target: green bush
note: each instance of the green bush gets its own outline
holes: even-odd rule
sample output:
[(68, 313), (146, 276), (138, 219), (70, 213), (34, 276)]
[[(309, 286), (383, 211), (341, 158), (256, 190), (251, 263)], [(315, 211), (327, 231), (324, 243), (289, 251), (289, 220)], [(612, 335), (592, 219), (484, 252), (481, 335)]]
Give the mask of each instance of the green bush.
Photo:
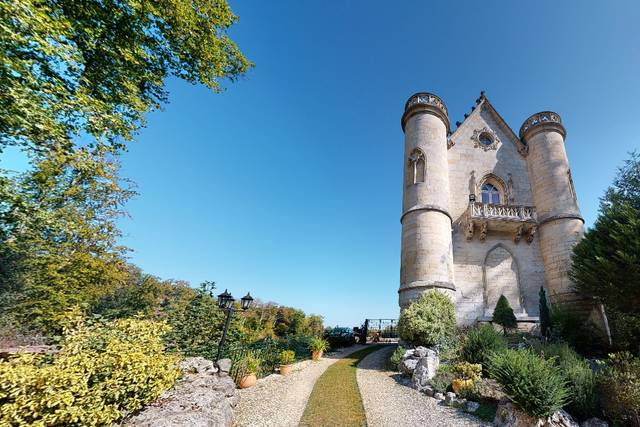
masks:
[(296, 359), (305, 359), (309, 357), (309, 350), (310, 342), (313, 337), (308, 335), (291, 335), (281, 340), (283, 346), (287, 349), (294, 351), (296, 355)]
[(146, 403), (154, 401), (160, 394), (172, 386), (180, 374), (177, 368), (178, 356), (165, 354), (161, 336), (169, 330), (166, 324), (146, 320), (123, 319), (110, 322), (99, 321), (87, 322), (76, 321), (72, 328), (65, 328), (63, 346), (60, 352), (52, 356), (28, 354), (19, 354), (0, 362), (0, 425), (15, 426), (86, 426), (109, 425), (121, 417), (123, 411), (130, 412), (138, 410)]
[(291, 350), (284, 350), (280, 353), (279, 357), (279, 360), (280, 364), (284, 365), (288, 365), (294, 362), (295, 360), (295, 352)]
[(565, 343), (544, 346), (541, 350), (545, 358), (553, 361), (560, 369), (568, 385), (570, 399), (565, 408), (570, 414), (579, 419), (584, 420), (593, 417), (600, 416), (599, 404), (597, 390), (596, 376), (587, 361), (580, 356)]
[(451, 385), (452, 381), (456, 378), (456, 374), (454, 373), (453, 368), (449, 365), (441, 365), (438, 369), (435, 375), (429, 382), (433, 388), (436, 392), (444, 393), (448, 390)]
[(568, 399), (568, 391), (566, 382), (558, 367), (554, 363), (543, 358), (528, 350), (508, 350), (493, 354), (489, 359), (489, 373), (501, 385), (506, 396), (529, 415), (537, 417), (545, 417), (562, 408)]
[(551, 331), (552, 339), (559, 341), (565, 341), (578, 351), (584, 354), (588, 354), (598, 343), (597, 339), (598, 335), (593, 324), (585, 321), (584, 317), (574, 311), (569, 307), (557, 304), (552, 307), (550, 312), (551, 324)]
[(640, 358), (633, 358), (630, 353), (625, 352), (610, 355), (607, 363), (607, 367), (598, 375), (598, 383), (600, 387), (602, 407), (605, 415), (619, 424), (634, 427), (640, 427)]
[(513, 329), (517, 327), (517, 320), (513, 311), (508, 301), (504, 295), (501, 295), (497, 302), (496, 306), (493, 313), (493, 321), (503, 327), (504, 334), (506, 335), (507, 329)]
[(453, 369), (457, 376), (457, 378), (468, 380), (477, 381), (481, 379), (482, 375), (482, 366), (479, 364), (474, 364), (466, 362), (454, 364)]
[(398, 370), (398, 366), (402, 358), (406, 351), (406, 349), (402, 346), (398, 346), (391, 355), (388, 361), (387, 365), (389, 370), (397, 371)]
[(402, 311), (398, 323), (398, 331), (400, 338), (409, 343), (429, 347), (440, 346), (454, 335), (456, 330), (455, 309), (454, 305), (450, 298), (438, 291), (432, 290), (423, 294), (419, 299), (415, 301), (407, 308)]
[(469, 330), (463, 342), (461, 351), (463, 359), (471, 363), (481, 364), (486, 375), (489, 356), (494, 353), (503, 351), (508, 347), (505, 338), (490, 325), (485, 324)]

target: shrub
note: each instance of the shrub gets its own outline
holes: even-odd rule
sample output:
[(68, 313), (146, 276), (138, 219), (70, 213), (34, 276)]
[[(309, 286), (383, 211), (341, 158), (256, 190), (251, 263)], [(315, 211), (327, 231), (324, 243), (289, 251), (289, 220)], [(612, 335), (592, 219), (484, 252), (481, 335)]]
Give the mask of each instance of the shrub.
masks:
[(309, 342), (309, 349), (313, 352), (325, 351), (329, 348), (329, 344), (325, 339), (317, 337), (312, 337)]
[(479, 364), (474, 364), (465, 362), (454, 365), (453, 368), (454, 372), (457, 374), (458, 378), (471, 380), (475, 382), (481, 379), (482, 375), (482, 366)]
[(601, 391), (601, 399), (603, 410), (606, 416), (612, 419), (617, 423), (634, 427), (640, 427), (640, 359), (636, 358), (632, 358), (631, 354), (626, 352), (609, 355), (607, 366), (598, 377), (598, 381)]
[(398, 346), (391, 355), (388, 361), (388, 369), (391, 370), (397, 371), (398, 370), (398, 366), (406, 350), (403, 346)]
[(398, 332), (401, 339), (414, 345), (420, 345), (430, 347), (439, 346), (454, 335), (456, 327), (455, 312), (455, 308), (450, 298), (438, 291), (432, 290), (423, 294), (419, 299), (415, 301), (407, 308), (402, 311), (398, 323)]
[(437, 370), (436, 374), (429, 382), (433, 388), (437, 392), (444, 393), (448, 390), (451, 385), (452, 381), (456, 378), (456, 374), (454, 373), (452, 368), (448, 365), (443, 365)]
[(544, 359), (528, 350), (508, 350), (493, 354), (489, 359), (489, 374), (500, 383), (506, 396), (529, 415), (537, 417), (545, 417), (560, 409), (567, 402), (568, 392), (565, 380), (558, 367), (552, 362)]
[(550, 332), (551, 326), (551, 322), (549, 308), (547, 302), (546, 292), (541, 285), (539, 293), (539, 309), (540, 325), (541, 333), (544, 338), (548, 338)]
[(469, 330), (463, 343), (462, 348), (462, 355), (463, 359), (471, 363), (481, 364), (486, 372), (489, 356), (494, 353), (503, 351), (508, 347), (505, 338), (490, 325), (485, 324)]
[(565, 407), (569, 413), (582, 420), (600, 415), (598, 398), (596, 384), (596, 376), (587, 361), (580, 356), (565, 343), (549, 345), (542, 347), (541, 351), (546, 358), (553, 361), (560, 369), (568, 385), (569, 394), (570, 400)]
[(501, 295), (497, 302), (496, 306), (493, 313), (493, 321), (503, 327), (504, 334), (506, 335), (507, 329), (512, 329), (517, 327), (517, 321), (514, 312), (505, 296)]
[(242, 367), (241, 369), (244, 375), (255, 374), (257, 373), (260, 367), (262, 360), (257, 357), (251, 354), (246, 355), (240, 362)]
[(280, 353), (279, 358), (280, 364), (284, 365), (288, 365), (294, 362), (295, 360), (295, 352), (291, 350), (284, 350)]
[(281, 341), (284, 347), (295, 352), (297, 359), (309, 358), (309, 354), (310, 342), (313, 337), (308, 335), (292, 335), (287, 337)]
[(140, 409), (144, 404), (155, 400), (162, 392), (171, 387), (179, 375), (177, 356), (166, 354), (160, 337), (169, 330), (165, 323), (134, 319), (122, 319), (111, 322), (97, 320), (90, 323), (77, 321), (72, 328), (65, 328), (63, 346), (61, 352), (52, 356), (28, 354), (19, 354), (0, 363), (0, 424), (16, 426), (47, 425), (83, 426), (109, 425), (120, 418), (123, 412), (130, 412)]
[(557, 304), (552, 306), (550, 313), (552, 333), (552, 339), (559, 341), (565, 341), (582, 353), (589, 353), (597, 343), (597, 339), (593, 339), (598, 336), (593, 323), (585, 322), (585, 318), (567, 306)]

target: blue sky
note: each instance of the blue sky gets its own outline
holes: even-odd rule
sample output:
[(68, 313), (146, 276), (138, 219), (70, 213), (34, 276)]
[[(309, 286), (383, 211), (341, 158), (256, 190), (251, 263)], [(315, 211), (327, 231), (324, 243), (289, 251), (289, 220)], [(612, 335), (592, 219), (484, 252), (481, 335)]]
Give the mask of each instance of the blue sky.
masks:
[(566, 146), (583, 215), (589, 226), (596, 219), (598, 200), (630, 150), (640, 147), (638, 125), (640, 106), (640, 3), (633, 1), (443, 2), (321, 1), (230, 1), (240, 20), (230, 33), (256, 68), (220, 95), (176, 80), (169, 80), (170, 102), (163, 111), (151, 114), (146, 128), (123, 156), (123, 175), (135, 181), (141, 194), (128, 205), (131, 217), (121, 221), (125, 243), (134, 250), (130, 259), (147, 271), (162, 277), (185, 279), (195, 284), (212, 279), (238, 297), (248, 290), (261, 299), (298, 307), (325, 316), (326, 324), (354, 326), (367, 317), (396, 317), (399, 273), (402, 153), (403, 139), (400, 122), (404, 101), (416, 91), (431, 91), (444, 98), (452, 123), (463, 118), (482, 89), (515, 132), (529, 115), (546, 109), (560, 113), (568, 132)]

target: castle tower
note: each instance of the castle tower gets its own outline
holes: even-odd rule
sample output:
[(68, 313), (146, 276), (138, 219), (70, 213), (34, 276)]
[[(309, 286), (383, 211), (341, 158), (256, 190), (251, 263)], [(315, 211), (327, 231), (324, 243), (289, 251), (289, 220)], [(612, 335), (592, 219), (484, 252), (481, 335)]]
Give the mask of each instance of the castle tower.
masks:
[(519, 133), (520, 137), (528, 146), (527, 162), (534, 202), (537, 212), (540, 244), (545, 270), (545, 280), (551, 303), (569, 303), (578, 304), (583, 299), (572, 290), (572, 283), (568, 274), (571, 264), (572, 248), (584, 235), (584, 222), (579, 209), (564, 144), (566, 131), (558, 114), (551, 112), (540, 112), (529, 117), (522, 126)]
[(452, 236), (452, 220), (449, 210), (449, 173), (447, 151), (447, 138), (450, 128), (446, 105), (438, 96), (428, 93), (416, 93), (406, 103), (401, 122), (405, 136), (404, 145), (404, 171), (401, 256), (401, 281), (399, 291), (399, 303), (402, 309), (428, 289), (438, 289), (452, 296), (455, 292), (453, 275)]

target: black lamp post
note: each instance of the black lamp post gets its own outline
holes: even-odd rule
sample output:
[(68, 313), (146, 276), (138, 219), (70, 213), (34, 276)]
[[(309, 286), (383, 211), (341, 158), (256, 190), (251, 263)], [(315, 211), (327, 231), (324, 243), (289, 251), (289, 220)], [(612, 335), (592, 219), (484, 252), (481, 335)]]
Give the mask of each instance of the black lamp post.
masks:
[[(220, 359), (222, 355), (230, 321), (233, 311), (233, 304), (235, 300), (231, 294), (225, 289), (224, 292), (218, 295), (218, 304), (220, 308), (226, 311), (226, 320), (222, 336), (219, 344), (216, 358), (216, 362)], [(248, 292), (247, 295), (241, 298), (241, 307), (243, 311), (249, 309), (254, 299)]]

